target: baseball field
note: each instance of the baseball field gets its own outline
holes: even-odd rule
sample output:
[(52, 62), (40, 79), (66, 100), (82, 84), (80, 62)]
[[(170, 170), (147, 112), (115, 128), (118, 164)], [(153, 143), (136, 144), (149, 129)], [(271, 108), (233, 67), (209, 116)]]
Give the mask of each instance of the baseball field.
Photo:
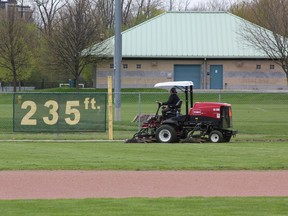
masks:
[[(233, 123), (239, 134), (228, 143), (214, 144), (208, 143), (148, 144), (125, 144), (123, 140), (132, 136), (137, 129), (137, 123), (131, 126), (131, 120), (135, 113), (131, 114), (132, 110), (137, 110), (137, 103), (133, 103), (129, 95), (123, 99), (123, 110), (130, 110), (123, 113), (123, 122), (115, 124), (115, 138), (119, 141), (107, 141), (107, 133), (48, 134), (42, 133), (12, 133), (12, 104), (10, 100), (11, 95), (0, 95), (0, 171), (0, 181), (2, 182), (14, 173), (38, 172), (51, 174), (55, 171), (98, 172), (109, 171), (114, 172), (125, 171), (139, 173), (150, 171), (157, 172), (198, 172), (212, 171), (221, 172), (271, 172), (273, 181), (273, 173), (279, 171), (287, 173), (288, 167), (288, 117), (288, 95), (284, 93), (262, 94), (242, 94), (235, 94), (223, 95), (221, 99), (233, 105)], [(257, 194), (249, 196), (238, 195), (228, 196), (196, 196), (130, 197), (90, 197), (84, 198), (66, 197), (64, 193), (62, 198), (33, 198), (29, 199), (17, 198), (1, 198), (0, 203), (1, 215), (72, 215), (177, 215), (287, 215), (288, 209), (288, 201), (287, 194), (265, 196)], [(142, 99), (141, 113), (153, 111), (155, 104), (148, 99)], [(198, 100), (214, 100), (214, 95), (205, 95), (205, 99), (198, 96)], [(10, 185), (0, 184), (0, 192), (5, 197), (4, 191)], [(15, 190), (21, 191), (21, 182), (17, 185), (11, 185)], [(94, 182), (95, 189), (101, 189), (101, 183)], [(155, 185), (156, 179), (151, 178), (151, 186)], [(280, 181), (275, 174), (275, 184)], [(287, 192), (288, 186), (284, 186), (283, 191)], [(45, 182), (37, 182), (45, 187)], [(80, 189), (82, 183), (77, 182)], [(213, 183), (213, 176), (209, 177)], [(113, 184), (117, 186), (117, 180)], [(168, 192), (172, 188), (166, 188)], [(156, 187), (151, 189), (157, 191)]]

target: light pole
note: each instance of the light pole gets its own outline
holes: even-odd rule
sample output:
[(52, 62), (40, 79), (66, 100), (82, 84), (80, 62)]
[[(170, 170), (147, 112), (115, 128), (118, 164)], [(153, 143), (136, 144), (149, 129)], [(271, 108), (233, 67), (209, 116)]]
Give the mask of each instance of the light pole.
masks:
[(122, 17), (121, 4), (121, 0), (115, 0), (115, 38), (114, 59), (114, 83), (115, 103), (115, 120), (120, 122), (121, 118), (121, 71), (122, 51), (122, 42), (121, 29)]

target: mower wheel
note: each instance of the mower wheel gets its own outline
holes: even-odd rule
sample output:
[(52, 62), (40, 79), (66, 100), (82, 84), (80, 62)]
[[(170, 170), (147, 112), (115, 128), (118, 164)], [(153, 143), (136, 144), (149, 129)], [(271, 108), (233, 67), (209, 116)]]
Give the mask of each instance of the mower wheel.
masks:
[(176, 141), (177, 139), (177, 135), (175, 129), (169, 125), (161, 125), (156, 131), (156, 139), (158, 142), (165, 143), (172, 143)]
[(220, 131), (216, 130), (213, 130), (209, 135), (209, 140), (214, 143), (218, 143), (223, 142), (223, 135)]

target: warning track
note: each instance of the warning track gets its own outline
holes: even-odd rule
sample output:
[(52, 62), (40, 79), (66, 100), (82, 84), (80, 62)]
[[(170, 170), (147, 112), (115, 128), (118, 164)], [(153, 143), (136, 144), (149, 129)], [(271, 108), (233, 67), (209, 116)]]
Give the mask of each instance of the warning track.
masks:
[(217, 196), (288, 196), (288, 171), (0, 171), (0, 199), (10, 200), (17, 199), (37, 199), (96, 198), (115, 198), (138, 197), (183, 197), (202, 196), (206, 197)]

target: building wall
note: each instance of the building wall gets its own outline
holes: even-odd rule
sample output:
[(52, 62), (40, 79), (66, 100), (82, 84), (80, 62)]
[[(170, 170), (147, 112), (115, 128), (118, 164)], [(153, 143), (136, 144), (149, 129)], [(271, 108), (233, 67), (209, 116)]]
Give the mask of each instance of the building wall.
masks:
[(8, 11), (14, 10), (18, 15), (20, 17), (28, 21), (32, 22), (33, 20), (32, 15), (33, 17), (33, 10), (29, 7), (31, 6), (23, 5), (19, 5), (17, 4), (17, 0), (10, 0), (6, 1), (0, 1), (0, 12), (5, 12), (7, 15)]
[[(224, 62), (224, 84), (227, 89), (270, 89), (287, 89), (286, 76), (282, 68), (273, 61), (261, 60), (246, 60), (244, 61), (233, 61), (229, 62), (229, 61)], [(259, 64), (261, 68), (256, 68)]]
[[(194, 64), (201, 65), (201, 89), (210, 89), (210, 74), (209, 76), (210, 65), (223, 65), (223, 89), (286, 89), (287, 87), (285, 74), (280, 66), (271, 61), (265, 60), (205, 60), (207, 61), (201, 60), (124, 60), (122, 61), (121, 82), (122, 88), (140, 88), (153, 87), (155, 83), (159, 82), (174, 81), (174, 65), (189, 64)], [(107, 88), (107, 76), (113, 76), (113, 60), (107, 60), (97, 65), (94, 77), (96, 77), (95, 88)], [(138, 68), (140, 64), (142, 68)], [(127, 66), (129, 68), (123, 68)]]

